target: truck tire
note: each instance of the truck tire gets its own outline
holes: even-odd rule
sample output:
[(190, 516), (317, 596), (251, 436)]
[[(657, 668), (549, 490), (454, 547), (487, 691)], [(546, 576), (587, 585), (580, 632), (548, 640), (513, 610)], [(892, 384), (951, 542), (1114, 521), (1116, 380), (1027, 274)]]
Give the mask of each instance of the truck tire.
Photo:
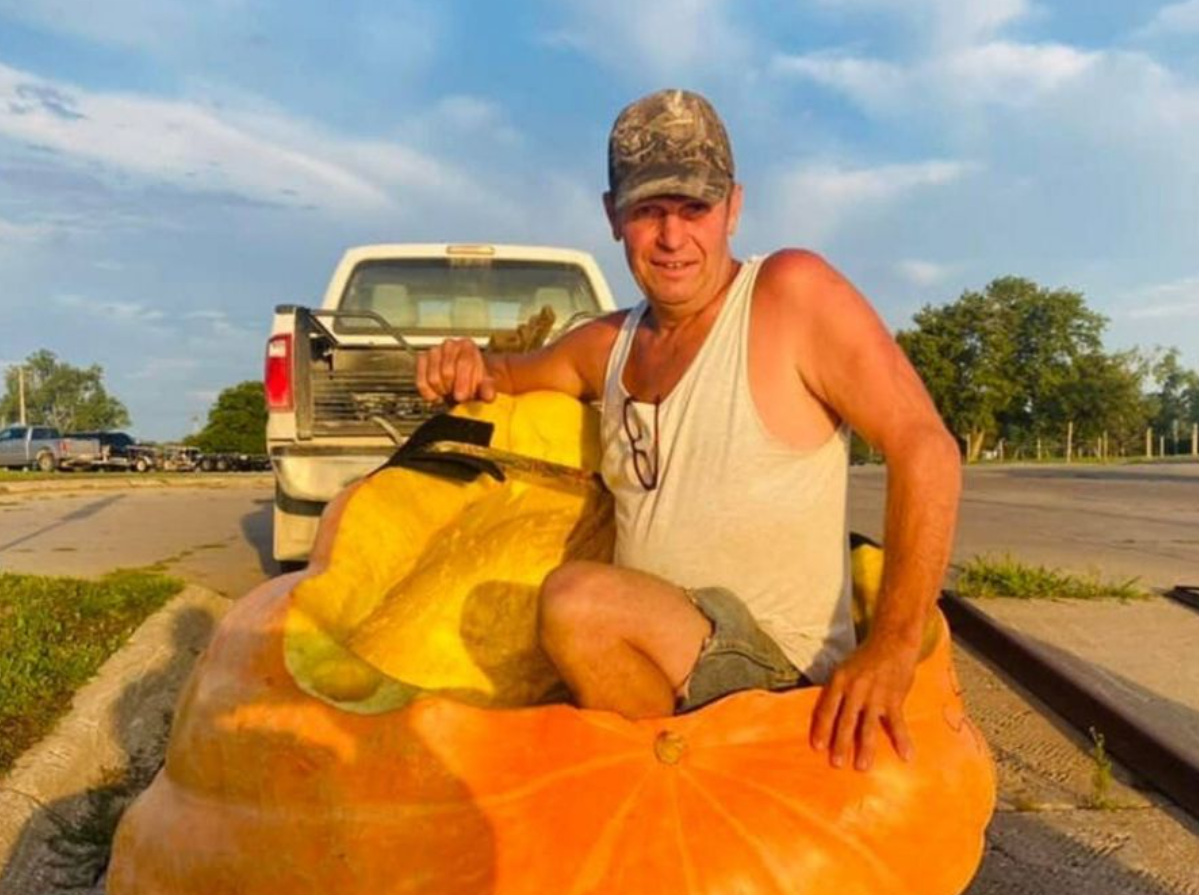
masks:
[(53, 472), (56, 468), (56, 462), (52, 453), (45, 451), (37, 455), (35, 463), (36, 469), (41, 472), (46, 473)]
[(212, 472), (214, 467), (212, 459), (205, 457), (200, 460), (199, 467), (200, 471), (205, 472)]
[(222, 457), (216, 460), (215, 465), (216, 471), (221, 472), (227, 472), (229, 469), (229, 462), (226, 458)]
[(134, 462), (134, 470), (139, 473), (144, 473), (149, 471), (149, 464), (146, 458), (142, 457), (138, 457)]

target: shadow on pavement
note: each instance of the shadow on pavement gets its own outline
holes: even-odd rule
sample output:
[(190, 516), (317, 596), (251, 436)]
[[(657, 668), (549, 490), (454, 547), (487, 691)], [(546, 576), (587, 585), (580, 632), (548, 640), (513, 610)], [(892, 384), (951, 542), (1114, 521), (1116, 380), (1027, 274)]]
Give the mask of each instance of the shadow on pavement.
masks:
[(127, 495), (119, 494), (93, 501), (61, 517), (52, 523), (9, 542), (0, 545), (0, 552), (4, 551), (75, 521), (79, 521), (93, 516), (112, 504), (123, 499)]
[(1159, 876), (1135, 866), (1154, 863), (1155, 843), (1136, 840), (1155, 837), (1153, 829), (1130, 833), (1123, 811), (1085, 811), (1087, 824), (1079, 830), (1078, 811), (1059, 815), (1009, 811), (995, 817), (987, 834), (987, 845), (983, 863), (971, 886), (966, 891), (967, 895), (1049, 895), (1053, 893), (1084, 893), (1088, 895), (1174, 895), (1184, 891), (1195, 865), (1173, 866)]
[(272, 532), (274, 500), (270, 498), (254, 500), (255, 509), (242, 517), (240, 524), (243, 538), (255, 550), (260, 570), (268, 577), (274, 577), (279, 571), (277, 562), (273, 559)]

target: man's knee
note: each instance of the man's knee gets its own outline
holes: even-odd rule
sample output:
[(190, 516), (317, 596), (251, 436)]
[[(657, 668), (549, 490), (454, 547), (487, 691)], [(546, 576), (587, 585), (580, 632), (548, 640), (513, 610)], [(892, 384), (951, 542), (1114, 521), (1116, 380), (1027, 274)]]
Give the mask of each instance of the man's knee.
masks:
[(586, 561), (570, 561), (553, 570), (545, 579), (541, 587), (538, 618), (540, 635), (543, 641), (562, 637), (574, 631), (596, 626), (603, 607), (604, 581), (608, 567), (604, 564)]

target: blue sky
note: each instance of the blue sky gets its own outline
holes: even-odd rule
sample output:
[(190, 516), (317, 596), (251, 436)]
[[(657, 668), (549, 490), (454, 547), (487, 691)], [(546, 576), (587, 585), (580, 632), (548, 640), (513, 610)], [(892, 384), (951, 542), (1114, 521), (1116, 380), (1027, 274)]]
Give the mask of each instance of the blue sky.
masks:
[(386, 241), (524, 241), (586, 248), (597, 255), (623, 305), (638, 297), (601, 215), (607, 129), (625, 102), (663, 86), (682, 86), (706, 92), (727, 119), (747, 205), (736, 247), (743, 256), (795, 244), (819, 250), (867, 293), (893, 328), (904, 327), (914, 311), (1011, 273), (1079, 290), (1110, 319), (1110, 347), (1178, 345), (1188, 365), (1199, 366), (1199, 0), (1054, 0), (662, 0), (647, 5), (596, 0), (313, 2), (302, 0), (0, 0), (0, 365), (45, 347), (76, 365), (102, 364), (110, 390), (130, 407), (135, 435), (154, 440), (186, 435), (222, 387), (260, 375), (262, 347), (276, 302), (315, 302), (335, 261), (349, 244)]

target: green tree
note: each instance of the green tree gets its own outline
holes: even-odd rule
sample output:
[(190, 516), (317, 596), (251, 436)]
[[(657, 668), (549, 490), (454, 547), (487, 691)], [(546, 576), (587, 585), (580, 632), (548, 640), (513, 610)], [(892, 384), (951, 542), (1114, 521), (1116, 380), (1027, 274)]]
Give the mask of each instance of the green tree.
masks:
[[(121, 401), (107, 393), (103, 383), (103, 370), (98, 364), (83, 369), (60, 361), (53, 352), (43, 349), (32, 353), (23, 364), (27, 423), (53, 426), (64, 432), (117, 429), (130, 425), (129, 412)], [(5, 372), (5, 393), (0, 402), (0, 420), (11, 422), (20, 419), (19, 371), (14, 367)]]
[(246, 381), (222, 390), (208, 413), (207, 423), (203, 430), (186, 440), (205, 451), (261, 454), (266, 452), (265, 429), (268, 420), (262, 383), (257, 381)]
[(1010, 334), (1012, 352), (1008, 360), (1008, 374), (1013, 381), (1012, 399), (999, 415), (1003, 437), (1013, 441), (1057, 434), (1070, 417), (1060, 393), (1077, 381), (1082, 369), (1103, 370), (1106, 375), (1117, 368), (1103, 363), (1102, 335), (1107, 318), (1087, 308), (1082, 294), (1071, 290), (1047, 290), (1026, 279), (1007, 277), (995, 281), (987, 287), (987, 293), (1004, 319), (1002, 325)]
[(948, 428), (964, 440), (967, 459), (976, 460), (987, 438), (997, 434), (1000, 415), (1012, 402), (1015, 388), (1010, 372), (1013, 352), (1012, 334), (992, 299), (983, 293), (966, 292), (955, 302), (937, 307), (927, 306), (914, 316), (915, 329), (898, 333), (898, 341), (921, 376)]
[(1158, 349), (1150, 362), (1150, 375), (1157, 387), (1148, 395), (1152, 403), (1152, 416), (1150, 424), (1156, 433), (1166, 437), (1172, 445), (1178, 440), (1189, 442), (1192, 424), (1199, 423), (1199, 372), (1182, 367), (1178, 348)]
[(1069, 426), (1081, 439), (1116, 431), (1122, 439), (1144, 422), (1150, 412), (1142, 393), (1143, 365), (1136, 353), (1108, 355), (1103, 351), (1102, 338), (1107, 319), (1087, 307), (1082, 294), (1071, 290), (1048, 290), (1025, 278), (1005, 277), (992, 281), (982, 292), (966, 291), (955, 301), (941, 306), (927, 306), (914, 316), (914, 328), (897, 335), (900, 343), (920, 373), (947, 425), (964, 439), (967, 459), (976, 460), (989, 439), (1026, 444), (1044, 437), (1062, 438)]
[(1146, 368), (1143, 358), (1135, 351), (1111, 354), (1096, 351), (1080, 356), (1057, 387), (1049, 409), (1053, 419), (1073, 424), (1077, 443), (1090, 443), (1106, 435), (1110, 443), (1114, 438), (1116, 447), (1112, 452), (1135, 452), (1152, 409), (1151, 403), (1144, 391)]

